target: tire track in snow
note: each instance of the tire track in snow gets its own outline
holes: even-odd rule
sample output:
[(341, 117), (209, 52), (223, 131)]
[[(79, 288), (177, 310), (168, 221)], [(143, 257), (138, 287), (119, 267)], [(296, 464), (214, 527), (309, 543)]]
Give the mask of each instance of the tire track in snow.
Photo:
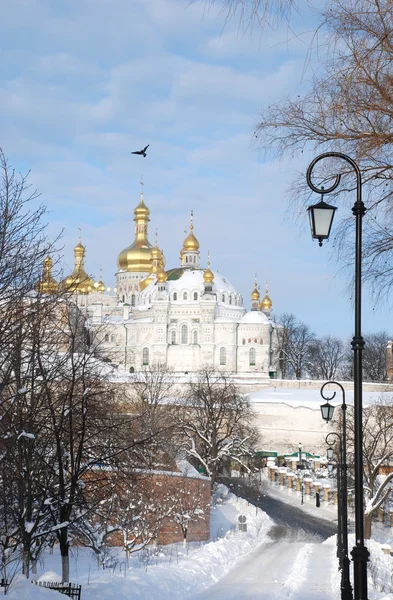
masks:
[(314, 544), (308, 543), (303, 546), (298, 552), (284, 584), (279, 592), (275, 597), (276, 600), (292, 600), (306, 581), (306, 576), (308, 569), (308, 565)]

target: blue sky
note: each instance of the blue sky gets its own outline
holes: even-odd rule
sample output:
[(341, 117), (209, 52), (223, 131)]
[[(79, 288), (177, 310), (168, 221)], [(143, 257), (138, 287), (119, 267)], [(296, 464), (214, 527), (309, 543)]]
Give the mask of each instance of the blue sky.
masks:
[[(144, 178), (145, 200), (151, 211), (149, 240), (154, 243), (156, 228), (168, 269), (177, 265), (191, 209), (204, 265), (210, 249), (212, 268), (225, 275), (243, 295), (248, 306), (256, 271), (262, 288), (267, 279), (275, 313), (293, 312), (321, 335), (331, 333), (345, 337), (352, 335), (352, 309), (345, 281), (329, 257), (329, 249), (311, 242), (306, 215), (297, 222), (288, 210), (288, 189), (297, 172), (305, 172), (312, 155), (305, 154), (286, 161), (277, 161), (272, 157), (262, 157), (253, 144), (253, 133), (261, 107), (302, 91), (308, 80), (302, 81), (306, 54), (315, 15), (306, 13), (294, 21), (294, 30), (301, 35), (288, 42), (288, 29), (242, 34), (236, 22), (225, 23), (217, 8), (207, 10), (202, 2), (189, 5), (187, 0), (3, 0), (0, 27), (0, 143), (15, 169), (24, 172), (31, 168), (30, 180), (49, 209), (49, 232), (54, 236), (64, 227), (62, 258), (65, 272), (71, 270), (79, 223), (82, 229), (82, 240), (87, 249), (86, 270), (97, 278), (102, 264), (105, 284), (113, 286), (118, 252), (132, 242), (134, 233), (133, 210), (139, 199), (140, 177)], [(374, 331), (389, 328), (389, 306), (375, 308), (365, 292), (364, 331)], [(129, 153), (150, 143), (147, 159)]]

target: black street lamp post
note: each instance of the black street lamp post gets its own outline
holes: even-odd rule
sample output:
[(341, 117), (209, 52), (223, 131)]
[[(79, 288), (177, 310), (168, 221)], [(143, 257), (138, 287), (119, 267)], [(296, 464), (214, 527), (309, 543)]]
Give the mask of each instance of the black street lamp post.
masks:
[(336, 395), (335, 390), (329, 397), (324, 394), (325, 387), (328, 385), (336, 385), (342, 390), (342, 417), (341, 419), (342, 431), (341, 435), (336, 432), (331, 432), (327, 434), (325, 440), (329, 447), (327, 451), (328, 460), (334, 457), (333, 446), (336, 440), (328, 441), (333, 437), (339, 440), (339, 446), (337, 470), (338, 510), (338, 531), (337, 552), (341, 573), (341, 600), (353, 600), (352, 588), (350, 581), (350, 562), (348, 556), (348, 519), (347, 496), (348, 491), (347, 480), (347, 454), (346, 439), (347, 435), (346, 422), (346, 412), (345, 391), (343, 387), (340, 383), (333, 381), (329, 381), (324, 383), (320, 391), (322, 398), (327, 401), (321, 408), (322, 418), (328, 422), (332, 420), (335, 407), (329, 404), (329, 400), (333, 400)]
[[(354, 353), (354, 435), (355, 499), (355, 529), (356, 543), (351, 553), (354, 565), (354, 594), (355, 600), (368, 600), (367, 587), (367, 563), (370, 555), (364, 544), (363, 495), (363, 456), (362, 441), (363, 437), (362, 414), (362, 354), (364, 346), (364, 341), (361, 332), (361, 272), (362, 250), (362, 220), (366, 210), (362, 198), (362, 183), (360, 170), (356, 162), (347, 155), (337, 152), (326, 152), (315, 158), (310, 164), (307, 170), (307, 183), (314, 192), (324, 195), (332, 192), (339, 186), (341, 175), (337, 174), (332, 185), (326, 189), (316, 187), (312, 182), (311, 178), (314, 167), (321, 160), (328, 158), (338, 158), (347, 162), (357, 175), (357, 196), (352, 211), (356, 219), (355, 250), (355, 320), (354, 335), (351, 343)], [(324, 239), (328, 239), (336, 207), (326, 205), (322, 198), (320, 203), (308, 208), (312, 230), (312, 237), (319, 240), (320, 247)]]

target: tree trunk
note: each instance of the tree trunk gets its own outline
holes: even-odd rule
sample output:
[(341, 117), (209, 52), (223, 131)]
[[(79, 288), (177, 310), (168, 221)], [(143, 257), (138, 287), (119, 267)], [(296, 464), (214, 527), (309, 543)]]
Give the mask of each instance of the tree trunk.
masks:
[(364, 515), (364, 538), (366, 539), (370, 539), (371, 537), (372, 523), (372, 518), (373, 514), (372, 512)]
[(23, 553), (23, 563), (22, 572), (26, 577), (28, 579), (30, 575), (30, 558), (29, 551), (24, 550)]
[(69, 582), (69, 550), (68, 531), (66, 526), (61, 531), (59, 537), (58, 536), (59, 541), (61, 557), (62, 565), (62, 583)]
[(64, 554), (63, 553), (61, 554), (62, 564), (62, 583), (63, 583), (69, 582), (69, 556), (68, 545)]
[(187, 532), (186, 530), (183, 534), (183, 547), (186, 547), (187, 541)]

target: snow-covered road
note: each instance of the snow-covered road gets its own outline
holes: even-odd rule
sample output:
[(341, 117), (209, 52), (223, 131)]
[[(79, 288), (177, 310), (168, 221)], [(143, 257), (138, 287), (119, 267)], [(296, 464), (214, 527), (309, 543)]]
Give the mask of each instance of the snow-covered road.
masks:
[(196, 596), (191, 600), (335, 600), (339, 597), (337, 593), (339, 589), (336, 573), (332, 573), (330, 569), (332, 564), (336, 564), (334, 559), (335, 545), (330, 543), (291, 542), (287, 538), (279, 541), (265, 543), (235, 566), (233, 570), (205, 592)]

